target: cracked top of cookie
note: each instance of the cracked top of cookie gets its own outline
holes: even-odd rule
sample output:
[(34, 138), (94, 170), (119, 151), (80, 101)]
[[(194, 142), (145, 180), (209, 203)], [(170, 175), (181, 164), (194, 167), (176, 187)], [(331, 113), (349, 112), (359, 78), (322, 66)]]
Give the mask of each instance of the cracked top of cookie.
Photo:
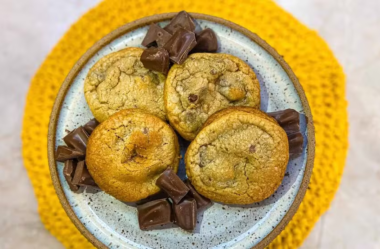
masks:
[(167, 116), (172, 126), (187, 140), (193, 140), (200, 130), (202, 126), (209, 116), (220, 110), (230, 106), (246, 106), (260, 108), (260, 88), (259, 83), (254, 72), (250, 67), (237, 57), (226, 54), (197, 53), (189, 56), (187, 60), (181, 65), (174, 65), (169, 72), (165, 85), (164, 99), (167, 112)]
[(85, 80), (84, 87), (84, 92), (86, 100), (94, 116), (99, 122), (103, 122), (111, 115), (121, 110), (131, 108), (137, 108), (145, 110), (165, 120), (166, 118), (163, 97), (163, 93), (164, 83), (166, 78), (163, 74), (147, 69), (143, 65), (140, 60), (143, 49), (130, 47), (110, 54), (100, 59), (90, 70)]
[(273, 194), (280, 184), (284, 176), (289, 157), (289, 151), (287, 135), (274, 119), (257, 110), (251, 111), (247, 108), (236, 107), (236, 108), (224, 110), (209, 118), (213, 121), (208, 122), (188, 148), (185, 159), (187, 175), (198, 192), (203, 195), (215, 201), (232, 204), (249, 204), (263, 200)]
[(171, 168), (177, 173), (179, 161), (179, 148), (177, 136), (169, 125), (157, 117), (139, 109), (128, 109), (119, 112), (113, 115), (97, 127), (90, 136), (87, 147), (86, 156), (86, 164), (91, 175), (100, 188), (121, 201), (130, 202), (136, 201), (157, 193), (159, 189), (156, 185), (156, 180), (167, 168)]

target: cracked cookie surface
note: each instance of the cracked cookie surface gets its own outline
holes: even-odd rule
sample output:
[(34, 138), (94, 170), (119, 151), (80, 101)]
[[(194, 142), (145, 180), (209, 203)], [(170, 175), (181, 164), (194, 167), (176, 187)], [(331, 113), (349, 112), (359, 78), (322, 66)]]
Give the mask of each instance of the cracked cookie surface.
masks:
[(231, 204), (249, 204), (263, 200), (272, 195), (282, 182), (289, 158), (288, 138), (285, 132), (272, 118), (257, 110), (246, 108), (229, 108), (211, 116), (212, 122), (208, 122), (196, 137), (187, 150), (185, 159), (187, 176), (199, 193), (215, 201)]
[(230, 106), (247, 106), (257, 108), (260, 106), (260, 86), (255, 74), (251, 68), (240, 59), (232, 55), (216, 53), (196, 53), (189, 56), (185, 62), (181, 65), (174, 65), (169, 72), (165, 85), (164, 97), (167, 116), (172, 126), (187, 140), (193, 140), (206, 120), (214, 113)]
[(86, 155), (86, 164), (91, 175), (100, 188), (121, 201), (130, 202), (136, 201), (147, 197), (158, 192), (159, 188), (156, 185), (156, 181), (163, 171), (170, 167), (177, 173), (179, 161), (179, 146), (177, 136), (171, 127), (159, 118), (142, 110), (136, 109), (127, 109), (119, 112), (113, 115), (97, 127), (90, 136), (87, 147)]
[(90, 70), (85, 80), (84, 87), (84, 92), (86, 100), (95, 118), (101, 123), (111, 115), (121, 110), (131, 108), (137, 108), (145, 110), (165, 120), (166, 116), (163, 98), (163, 90), (166, 77), (162, 74), (145, 68), (139, 59), (144, 49), (131, 47), (110, 54), (100, 59)]

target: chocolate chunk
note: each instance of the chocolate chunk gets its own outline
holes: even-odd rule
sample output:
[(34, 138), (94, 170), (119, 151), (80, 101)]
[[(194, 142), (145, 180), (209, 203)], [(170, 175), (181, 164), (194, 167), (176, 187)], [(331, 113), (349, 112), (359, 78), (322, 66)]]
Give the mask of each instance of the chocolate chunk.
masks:
[(63, 139), (68, 146), (77, 150), (85, 154), (86, 152), (86, 148), (88, 139), (88, 135), (84, 128), (82, 126), (77, 128), (76, 128), (63, 138)]
[(73, 184), (72, 179), (73, 181), (74, 174), (77, 164), (74, 160), (67, 160), (64, 165), (63, 173), (66, 180), (69, 186), (72, 191), (76, 191), (79, 189), (77, 185)]
[(147, 33), (143, 41), (142, 40), (142, 45), (146, 47), (150, 47), (156, 45), (157, 43), (158, 47), (161, 47), (173, 36), (156, 24), (151, 24)]
[(165, 30), (171, 34), (173, 34), (175, 33), (181, 28), (185, 29), (189, 31), (194, 32), (196, 26), (193, 19), (190, 15), (190, 14), (185, 11), (181, 11), (172, 19), (168, 25), (164, 27)]
[(164, 47), (169, 53), (170, 58), (174, 63), (181, 64), (185, 61), (187, 57), (189, 52), (195, 47), (196, 43), (196, 41), (195, 34), (182, 28), (180, 28), (171, 38), (164, 46)]
[(158, 34), (157, 35), (156, 42), (159, 48), (163, 47), (170, 39), (173, 36), (164, 30), (162, 29), (156, 33)]
[(252, 153), (256, 152), (256, 146), (254, 145), (250, 145), (249, 150), (250, 153)]
[(173, 202), (178, 204), (185, 196), (189, 191), (189, 189), (185, 184), (177, 175), (172, 169), (168, 169), (163, 172), (163, 174), (156, 180), (156, 185), (161, 188), (161, 190), (165, 191), (173, 201)]
[(190, 94), (188, 98), (189, 102), (193, 103), (197, 101), (198, 100), (198, 96), (194, 94)]
[(91, 135), (91, 134), (95, 128), (99, 125), (99, 122), (95, 119), (91, 119), (90, 121), (86, 123), (83, 127), (86, 132), (87, 132), (87, 134)]
[(141, 229), (146, 229), (159, 225), (164, 225), (170, 223), (171, 223), (171, 206), (167, 199), (158, 199), (160, 200), (156, 200), (137, 206), (138, 214), (138, 220), (140, 228)]
[(269, 115), (276, 119), (280, 126), (284, 128), (285, 132), (286, 131), (288, 130), (287, 134), (289, 134), (300, 131), (299, 125), (300, 121), (299, 113), (296, 111), (292, 109), (288, 109), (284, 110), (270, 113), (267, 114)]
[(189, 194), (189, 195), (195, 199), (197, 205), (197, 209), (200, 210), (204, 208), (205, 207), (209, 206), (211, 203), (210, 199), (207, 198), (199, 194), (191, 184), (191, 182), (187, 179), (185, 182), (186, 186), (190, 189)]
[(85, 155), (83, 152), (70, 148), (66, 146), (58, 146), (57, 148), (55, 157), (57, 161), (62, 162), (64, 162), (71, 159), (75, 159), (80, 160), (84, 159)]
[(301, 153), (302, 153), (303, 147), (303, 137), (301, 133), (299, 132), (297, 133), (295, 133), (288, 135), (289, 146), (289, 150), (290, 156), (291, 157), (295, 156)]
[(168, 198), (168, 195), (163, 191), (161, 191), (156, 194), (149, 196), (147, 198), (140, 200), (136, 202), (137, 205), (141, 205), (152, 201), (160, 199), (164, 199)]
[(169, 54), (165, 49), (161, 48), (156, 48), (153, 47), (146, 49), (142, 54), (140, 59), (143, 64), (145, 68), (166, 74), (168, 72), (170, 64), (169, 58)]
[(297, 122), (293, 122), (295, 123), (289, 123), (280, 125), (285, 131), (287, 134), (288, 135), (295, 133), (300, 132), (300, 124)]
[(276, 119), (279, 124), (285, 131), (288, 137), (289, 145), (289, 150), (290, 156), (291, 158), (301, 153), (303, 149), (303, 138), (302, 134), (300, 130), (300, 114), (296, 111), (292, 109), (288, 109), (284, 110), (270, 113), (267, 114), (269, 115)]
[(186, 199), (181, 202), (181, 203), (173, 205), (174, 212), (175, 218), (175, 223), (180, 227), (186, 230), (194, 230), (195, 226), (196, 226), (197, 214), (197, 204), (195, 200), (196, 199)]
[(148, 47), (155, 46), (156, 44), (157, 35), (156, 32), (158, 25), (156, 24), (151, 24), (141, 44), (143, 46)]
[(72, 183), (76, 185), (83, 186), (98, 187), (97, 185), (90, 174), (89, 173), (85, 164), (85, 161), (79, 161), (76, 168), (75, 173), (73, 178)]
[(216, 35), (211, 29), (207, 28), (208, 29), (205, 29), (198, 34), (196, 36), (196, 41), (197, 43), (192, 52), (216, 52), (218, 48), (218, 43)]

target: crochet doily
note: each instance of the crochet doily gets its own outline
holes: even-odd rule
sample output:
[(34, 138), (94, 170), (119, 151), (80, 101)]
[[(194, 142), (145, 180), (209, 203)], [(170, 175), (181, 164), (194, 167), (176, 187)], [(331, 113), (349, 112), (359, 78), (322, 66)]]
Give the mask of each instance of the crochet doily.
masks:
[(62, 82), (74, 64), (93, 44), (111, 31), (131, 21), (158, 13), (173, 12), (184, 10), (217, 16), (234, 22), (256, 33), (265, 40), (281, 54), (296, 74), (306, 93), (314, 118), (316, 145), (316, 155), (311, 182), (304, 199), (297, 212), (283, 232), (270, 244), (269, 248), (295, 248), (301, 245), (319, 218), (327, 209), (339, 185), (346, 158), (348, 129), (345, 94), (345, 78), (341, 67), (327, 45), (314, 31), (307, 28), (273, 2), (268, 0), (256, 0), (244, 1), (226, 0), (217, 3), (213, 1), (195, 0), (177, 1), (155, 0), (153, 5), (149, 0), (105, 0), (78, 20), (63, 37), (48, 56), (32, 80), (26, 103), (22, 134), (24, 164), (27, 170), (36, 194), (41, 219), (46, 228), (67, 248), (92, 248), (91, 244), (85, 239), (71, 222), (62, 207), (55, 192), (50, 176), (47, 157), (47, 138), (49, 118), (56, 95)]

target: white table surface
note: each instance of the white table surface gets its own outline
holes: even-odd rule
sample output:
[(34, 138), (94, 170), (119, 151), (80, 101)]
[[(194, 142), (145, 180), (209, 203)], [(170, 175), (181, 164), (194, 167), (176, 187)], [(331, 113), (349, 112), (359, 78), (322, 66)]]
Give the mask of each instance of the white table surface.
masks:
[[(343, 66), (347, 77), (347, 97), (349, 101), (350, 147), (345, 170), (341, 185), (329, 211), (322, 217), (302, 247), (311, 249), (338, 248), (380, 249), (380, 84), (379, 80), (380, 70), (380, 0), (277, 0), (278, 3), (304, 23), (317, 31), (328, 43)], [(31, 78), (48, 53), (72, 23), (90, 8), (96, 4), (99, 0), (0, 0), (0, 115), (1, 119), (0, 142), (0, 249), (17, 248), (43, 249), (62, 248), (58, 241), (46, 231), (40, 221), (37, 211), (37, 206), (33, 191), (22, 162), (20, 132), (25, 99)]]

